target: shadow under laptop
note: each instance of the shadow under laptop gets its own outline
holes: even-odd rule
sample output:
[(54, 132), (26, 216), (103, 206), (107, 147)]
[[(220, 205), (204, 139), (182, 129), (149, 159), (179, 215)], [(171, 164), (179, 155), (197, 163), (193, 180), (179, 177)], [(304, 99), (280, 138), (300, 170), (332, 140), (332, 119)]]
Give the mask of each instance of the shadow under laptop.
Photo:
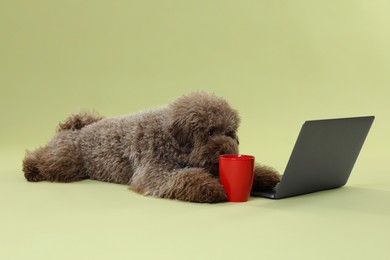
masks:
[(390, 198), (390, 190), (377, 189), (366, 187), (360, 187), (346, 186), (341, 188), (329, 190), (277, 200), (270, 200), (262, 204), (262, 207), (274, 210), (287, 210), (291, 212), (295, 211), (306, 212), (310, 212), (323, 214), (325, 212), (332, 211), (356, 213), (390, 217), (390, 208), (389, 204)]

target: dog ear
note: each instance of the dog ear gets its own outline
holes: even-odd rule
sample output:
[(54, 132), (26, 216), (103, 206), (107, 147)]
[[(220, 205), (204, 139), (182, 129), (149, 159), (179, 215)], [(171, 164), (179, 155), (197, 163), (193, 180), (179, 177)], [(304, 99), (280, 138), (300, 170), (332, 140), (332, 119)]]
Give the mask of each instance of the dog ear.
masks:
[(193, 147), (193, 132), (191, 128), (191, 126), (186, 117), (179, 116), (179, 117), (172, 119), (168, 127), (168, 129), (170, 136), (174, 138), (179, 145), (180, 147), (191, 148)]

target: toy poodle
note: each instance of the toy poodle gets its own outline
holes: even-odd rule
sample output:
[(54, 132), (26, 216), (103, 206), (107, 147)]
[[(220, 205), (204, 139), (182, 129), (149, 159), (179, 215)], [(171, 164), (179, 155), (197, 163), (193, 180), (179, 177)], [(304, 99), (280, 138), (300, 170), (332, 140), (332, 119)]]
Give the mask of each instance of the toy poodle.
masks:
[[(237, 135), (240, 119), (237, 111), (231, 107), (225, 99), (206, 92), (195, 92), (178, 98), (168, 105), (120, 117), (104, 118), (96, 113), (84, 112), (71, 116), (59, 124), (56, 134), (47, 145), (27, 153), (23, 161), (23, 170), (27, 181), (72, 182), (87, 179), (91, 179), (129, 185), (131, 189), (144, 195), (194, 202), (211, 203), (226, 201), (227, 196), (218, 176), (218, 155), (238, 153), (239, 142)], [(252, 190), (258, 191), (272, 189), (279, 181), (279, 174), (271, 168), (256, 163), (254, 181)]]

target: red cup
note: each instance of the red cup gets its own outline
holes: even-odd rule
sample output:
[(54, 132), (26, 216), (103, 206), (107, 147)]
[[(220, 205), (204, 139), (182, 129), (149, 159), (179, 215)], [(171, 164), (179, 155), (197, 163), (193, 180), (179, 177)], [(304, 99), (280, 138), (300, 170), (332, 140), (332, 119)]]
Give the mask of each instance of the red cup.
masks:
[(252, 187), (254, 176), (254, 165), (255, 157), (250, 155), (234, 154), (227, 154), (219, 156), (219, 172), (220, 180), (226, 192), (228, 197), (228, 201), (233, 202), (244, 202), (248, 201)]

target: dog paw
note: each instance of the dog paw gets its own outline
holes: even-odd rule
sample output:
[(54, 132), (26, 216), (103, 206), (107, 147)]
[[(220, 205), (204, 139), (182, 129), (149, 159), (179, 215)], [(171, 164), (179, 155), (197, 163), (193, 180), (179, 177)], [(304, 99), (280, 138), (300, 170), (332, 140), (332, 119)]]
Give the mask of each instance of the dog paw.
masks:
[(252, 188), (252, 191), (264, 191), (273, 189), (276, 185), (276, 184), (280, 182), (280, 176), (276, 171), (269, 167), (260, 165), (256, 165), (255, 167), (254, 180)]
[(194, 202), (207, 203), (215, 203), (220, 202), (227, 201), (227, 195), (222, 185), (219, 181), (218, 179), (213, 178), (210, 182), (206, 184), (199, 187), (199, 190), (194, 199)]
[(199, 168), (190, 168), (185, 170), (176, 178), (175, 183), (172, 194), (174, 199), (193, 202), (204, 203), (215, 203), (220, 202), (227, 201), (227, 195), (223, 187), (218, 178), (213, 177), (212, 175)]

